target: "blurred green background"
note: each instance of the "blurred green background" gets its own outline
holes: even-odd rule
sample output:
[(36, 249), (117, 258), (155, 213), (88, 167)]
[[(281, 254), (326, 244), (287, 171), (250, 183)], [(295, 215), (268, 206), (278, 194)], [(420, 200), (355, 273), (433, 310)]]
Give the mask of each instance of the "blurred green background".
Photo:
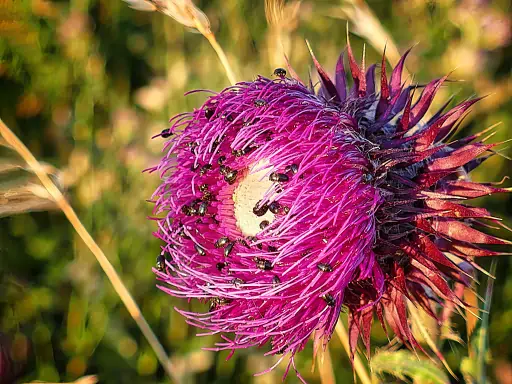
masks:
[[(40, 160), (46, 163), (55, 180), (63, 188), (82, 221), (117, 269), (177, 367), (184, 372), (187, 383), (279, 383), (286, 364), (263, 376), (251, 376), (272, 365), (272, 358), (263, 357), (264, 350), (239, 351), (226, 363), (227, 353), (202, 352), (201, 347), (213, 346), (215, 337), (199, 337), (172, 308), (186, 308), (190, 305), (157, 291), (152, 270), (160, 243), (150, 235), (154, 227), (146, 218), (153, 208), (147, 201), (158, 182), (158, 177), (140, 171), (158, 162), (163, 141), (149, 138), (166, 127), (169, 117), (200, 105), (205, 96), (201, 93), (183, 97), (185, 91), (204, 87), (217, 91), (230, 85), (215, 53), (203, 36), (160, 13), (135, 11), (119, 0), (0, 0), (0, 116)], [(346, 18), (350, 19), (353, 49), (359, 58), (365, 41), (367, 62), (380, 61), (381, 53), (376, 41), (394, 41), (400, 54), (417, 42), (406, 64), (415, 81), (423, 83), (455, 69), (452, 82), (439, 92), (434, 105), (441, 106), (452, 94), (458, 102), (475, 95), (487, 95), (464, 120), (461, 134), (477, 131), (502, 121), (495, 142), (512, 137), (511, 2), (475, 0), (376, 0), (366, 2), (333, 0), (303, 1), (295, 14), (290, 3), (280, 26), (267, 24), (263, 0), (203, 0), (194, 2), (209, 18), (212, 29), (240, 80), (252, 80), (257, 73), (270, 77), (275, 67), (285, 66), (282, 55), (285, 51), (298, 74), (305, 79), (312, 64), (304, 40), (308, 38), (320, 62), (331, 71), (345, 43)], [(14, 152), (3, 147), (0, 153), (0, 330), (19, 348), (30, 345), (34, 356), (22, 381), (71, 381), (95, 373), (102, 383), (145, 383), (168, 382), (153, 353), (94, 258), (21, 161)], [(489, 381), (512, 384), (512, 295), (511, 260), (504, 256), (499, 262), (490, 318)], [(340, 342), (333, 336), (330, 351), (337, 383), (351, 382), (354, 374)], [(498, 181), (511, 171), (511, 163), (498, 155), (472, 174), (477, 181)], [(512, 198), (505, 194), (479, 201), (512, 226)], [(445, 340), (442, 348), (448, 362), (459, 377), (461, 360), (468, 355), (467, 345)], [(312, 349), (310, 345), (298, 358), (298, 367), (309, 383), (320, 383), (318, 368), (312, 373)], [(372, 12), (389, 36), (373, 28), (359, 12)], [(466, 342), (466, 328), (461, 316), (454, 317), (454, 330)], [(388, 338), (375, 326), (373, 345), (384, 347)], [(292, 370), (286, 382), (298, 382)], [(483, 296), (485, 281), (477, 288)], [(480, 263), (488, 269), (489, 259)], [(512, 240), (510, 232), (501, 235)]]

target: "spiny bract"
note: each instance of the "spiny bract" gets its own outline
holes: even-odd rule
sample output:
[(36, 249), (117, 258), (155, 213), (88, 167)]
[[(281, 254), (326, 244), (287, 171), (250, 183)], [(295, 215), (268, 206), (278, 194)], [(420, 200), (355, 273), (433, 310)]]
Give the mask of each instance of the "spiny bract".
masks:
[[(427, 120), (425, 114), (446, 76), (422, 86), (408, 86), (401, 80), (406, 53), (387, 79), (383, 56), (379, 91), (375, 85), (375, 64), (366, 70), (356, 64), (350, 46), (346, 47), (354, 85), (347, 89), (342, 53), (333, 82), (312, 55), (322, 84), (317, 95), (311, 83), (307, 88), (295, 74), (290, 79), (284, 69), (276, 70), (274, 80), (260, 76), (253, 82), (241, 82), (209, 97), (200, 109), (173, 117), (173, 126), (158, 136), (171, 137), (165, 144), (165, 155), (158, 166), (150, 170), (159, 172), (162, 180), (153, 197), (158, 230), (154, 234), (164, 242), (155, 270), (163, 291), (175, 296), (210, 302), (205, 314), (178, 310), (193, 325), (223, 335), (215, 350), (233, 350), (270, 343), (267, 355), (289, 354), (288, 370), (295, 354), (303, 348), (313, 333), (316, 349), (329, 340), (343, 307), (349, 311), (349, 331), (352, 354), (360, 336), (369, 353), (371, 325), (374, 313), (408, 346), (418, 346), (408, 324), (407, 299), (439, 319), (435, 303), (448, 302), (452, 305), (465, 305), (452, 289), (451, 284), (469, 284), (468, 274), (460, 265), (476, 266), (474, 257), (500, 254), (479, 246), (509, 243), (481, 232), (472, 226), (486, 220), (499, 223), (487, 210), (462, 204), (462, 200), (510, 190), (468, 180), (468, 173), (491, 155), (496, 144), (486, 144), (479, 134), (447, 143), (446, 138), (456, 130), (464, 114), (478, 99), (468, 100), (445, 112), (446, 106)], [(446, 256), (447, 252), (459, 259), (459, 264)], [(421, 89), (421, 95), (414, 100), (414, 91)]]

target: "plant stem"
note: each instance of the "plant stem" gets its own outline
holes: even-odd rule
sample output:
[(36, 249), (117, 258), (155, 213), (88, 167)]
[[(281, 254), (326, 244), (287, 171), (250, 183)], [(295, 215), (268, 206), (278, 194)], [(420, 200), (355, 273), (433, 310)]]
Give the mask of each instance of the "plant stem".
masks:
[[(489, 276), (487, 283), (484, 306), (482, 313), (482, 318), (479, 332), (477, 358), (477, 365), (478, 383), (483, 383), (487, 382), (486, 367), (486, 359), (488, 351), (489, 316), (491, 308), (492, 296), (495, 278)], [(492, 259), (491, 266), (489, 271), (490, 275), (495, 276), (497, 267), (497, 259)]]
[[(353, 365), (357, 375), (363, 384), (371, 384), (371, 380), (369, 375), (364, 365), (359, 357), (356, 352), (354, 358)], [(349, 357), (351, 353), (349, 343), (348, 334), (340, 318), (336, 325), (335, 329), (336, 333)]]
[(318, 369), (321, 383), (324, 384), (335, 384), (336, 382), (334, 372), (333, 373), (332, 361), (330, 353), (328, 346), (326, 346), (325, 350), (319, 349), (317, 356)]
[[(391, 35), (386, 30), (370, 8), (364, 0), (343, 0), (341, 9), (346, 19), (351, 22), (355, 33), (366, 39), (377, 51), (382, 53), (386, 47), (386, 56), (391, 65), (394, 66), (399, 62), (401, 56), (397, 47)], [(404, 67), (404, 71), (407, 75), (407, 71)]]
[(30, 151), (8, 127), (0, 118), (0, 134), (5, 140), (25, 161), (28, 165), (32, 169), (48, 192), (65, 215), (75, 230), (96, 258), (98, 262), (112, 284), (115, 290), (147, 340), (169, 377), (176, 383), (181, 383), (180, 377), (176, 372), (163, 347), (150, 327), (143, 314), (116, 271), (101, 249), (83, 225), (73, 209), (67, 201), (61, 192), (49, 177), (42, 166)]
[(236, 84), (236, 78), (227, 58), (222, 48), (217, 41), (214, 34), (209, 29), (205, 29), (201, 23), (196, 20), (196, 27), (201, 34), (207, 39), (212, 47), (215, 51), (223, 66), (226, 74), (229, 80), (232, 85)]

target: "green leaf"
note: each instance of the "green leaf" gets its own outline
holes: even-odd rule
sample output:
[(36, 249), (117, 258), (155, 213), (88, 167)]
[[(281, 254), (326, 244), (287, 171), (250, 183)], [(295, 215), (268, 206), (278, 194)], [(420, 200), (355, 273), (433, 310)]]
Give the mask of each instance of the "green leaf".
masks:
[(377, 353), (372, 359), (370, 364), (373, 375), (377, 378), (377, 382), (387, 382), (378, 380), (383, 378), (387, 375), (391, 375), (401, 380), (407, 381), (411, 381), (416, 384), (445, 384), (450, 382), (444, 370), (429, 360), (419, 359), (416, 355), (409, 351), (401, 350), (400, 351), (390, 352), (385, 351)]

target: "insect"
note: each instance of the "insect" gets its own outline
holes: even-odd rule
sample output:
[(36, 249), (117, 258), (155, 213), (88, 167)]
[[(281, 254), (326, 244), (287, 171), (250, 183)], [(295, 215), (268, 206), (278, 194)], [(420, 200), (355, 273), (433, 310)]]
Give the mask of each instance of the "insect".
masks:
[(272, 284), (273, 288), (276, 288), (281, 282), (280, 278), (278, 276), (274, 276), (272, 280)]
[(224, 175), (228, 174), (231, 170), (228, 166), (222, 165), (221, 165), (219, 169), (220, 173), (223, 175)]
[(190, 236), (188, 236), (185, 232), (184, 228), (180, 228), (180, 229), (177, 234), (179, 236), (184, 239), (189, 240), (191, 239)]
[(373, 181), (373, 175), (369, 173), (364, 173), (362, 177), (363, 182), (367, 184)]
[(186, 216), (192, 216), (196, 214), (197, 212), (198, 211), (194, 208), (187, 205), (184, 205), (181, 210)]
[(268, 207), (268, 208), (273, 214), (277, 214), (279, 211), (280, 205), (279, 203), (274, 201), (275, 202), (270, 203)]
[(191, 142), (187, 143), (187, 145), (190, 149), (192, 154), (195, 154), (195, 147), (199, 146), (200, 145), (196, 142)]
[(286, 77), (287, 71), (283, 68), (276, 68), (273, 73), (275, 76), (280, 78), (283, 79)]
[(208, 184), (202, 184), (199, 186), (199, 190), (202, 192), (206, 192), (208, 189)]
[(229, 239), (226, 237), (221, 237), (214, 244), (216, 248), (220, 248), (225, 246), (227, 243), (228, 245)]
[(204, 201), (199, 204), (199, 207), (197, 211), (200, 216), (204, 216), (206, 213), (208, 207), (208, 203)]
[(156, 269), (161, 272), (165, 271), (165, 257), (162, 255), (158, 255), (156, 259)]
[(255, 99), (254, 101), (254, 105), (257, 107), (262, 107), (266, 105), (268, 103), (263, 99)]
[(213, 195), (212, 193), (207, 191), (203, 195), (202, 200), (206, 202), (211, 201), (213, 199)]
[(226, 159), (226, 156), (223, 155), (219, 157), (217, 163), (220, 165), (222, 165)]
[(231, 301), (231, 300), (223, 298), (217, 297), (211, 299), (210, 304), (209, 310), (212, 311), (216, 310), (218, 307), (229, 304)]
[(258, 269), (268, 271), (273, 269), (273, 267), (270, 261), (265, 259), (259, 258), (255, 258), (254, 260)]
[(259, 205), (261, 204), (261, 200), (254, 206), (253, 211), (253, 212), (256, 216), (260, 217), (264, 215), (268, 211), (268, 207), (267, 204)]
[(194, 244), (194, 247), (197, 253), (201, 256), (205, 256), (206, 254), (205, 250), (198, 244), (196, 244), (198, 243)]
[(207, 107), (204, 109), (204, 113), (205, 117), (209, 120), (214, 114), (214, 110), (210, 108)]
[(216, 268), (220, 271), (222, 271), (223, 268), (227, 267), (227, 263), (223, 262), (220, 262), (216, 264)]
[(230, 171), (224, 175), (224, 178), (226, 182), (231, 185), (232, 184), (236, 181), (236, 179), (238, 172), (237, 170), (232, 170)]
[(292, 164), (286, 167), (285, 168), (285, 172), (288, 173), (292, 172), (290, 173), (296, 174), (298, 171), (298, 165), (296, 164)]
[(200, 171), (200, 175), (202, 176), (206, 174), (212, 167), (212, 165), (210, 164), (206, 164), (202, 166)]
[(277, 252), (278, 248), (277, 250), (277, 247), (273, 246), (268, 246), (268, 251), (271, 252)]
[(317, 264), (317, 267), (320, 271), (325, 272), (332, 272), (333, 270), (332, 266), (330, 264), (324, 263), (321, 263)]
[(270, 181), (277, 182), (285, 182), (289, 181), (289, 177), (286, 174), (273, 172), (274, 173), (271, 173), (269, 177)]
[(240, 157), (244, 155), (244, 151), (242, 149), (238, 150), (233, 149), (231, 153), (232, 153), (232, 155), (236, 157)]
[(232, 152), (233, 156), (238, 157), (244, 156), (245, 155), (251, 152), (255, 147), (248, 146), (242, 149), (236, 150), (232, 150)]
[(278, 355), (281, 355), (285, 353), (287, 348), (287, 346), (285, 346), (281, 348), (274, 354)]
[(248, 248), (250, 248), (250, 247), (246, 240), (242, 239), (238, 239), (238, 242), (242, 245)]
[(332, 295), (328, 293), (324, 295), (323, 294), (322, 298), (327, 304), (328, 306), (333, 307), (335, 306), (335, 300), (332, 296)]
[(262, 223), (261, 221), (259, 225), (260, 229), (264, 230), (262, 229), (264, 229), (270, 224), (268, 220), (263, 220)]
[(163, 130), (162, 129), (160, 136), (163, 138), (167, 138), (171, 136), (172, 136), (171, 130), (168, 128)]
[(231, 242), (225, 247), (224, 252), (224, 256), (227, 257), (229, 256), (233, 249), (235, 244), (234, 242)]
[(217, 140), (215, 140), (212, 144), (210, 149), (209, 150), (210, 153), (215, 152), (218, 147), (220, 144), (221, 143)]
[(234, 278), (231, 282), (236, 288), (238, 288), (245, 282), (242, 279), (238, 278)]

